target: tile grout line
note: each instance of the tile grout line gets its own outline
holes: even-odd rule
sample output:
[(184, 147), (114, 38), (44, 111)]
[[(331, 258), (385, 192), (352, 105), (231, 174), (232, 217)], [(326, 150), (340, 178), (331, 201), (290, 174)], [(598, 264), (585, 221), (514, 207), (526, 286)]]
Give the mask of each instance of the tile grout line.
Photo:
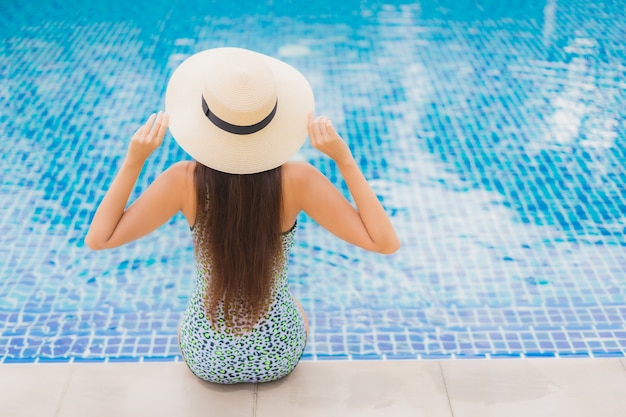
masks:
[(450, 411), (450, 413), (451, 417), (454, 417), (454, 412), (452, 407), (451, 400), (448, 389), (448, 387), (444, 372), (442, 366), (442, 362), (438, 360), (438, 364), (443, 381), (447, 399)]
[(76, 367), (72, 366), (71, 368), (70, 366), (70, 371), (66, 382), (61, 393), (57, 408), (56, 409), (54, 415), (54, 417), (58, 417), (60, 414), (63, 407), (64, 400), (66, 396)]
[(253, 400), (253, 412), (252, 417), (256, 417), (257, 413), (257, 407), (258, 389), (258, 383), (255, 383), (254, 385)]

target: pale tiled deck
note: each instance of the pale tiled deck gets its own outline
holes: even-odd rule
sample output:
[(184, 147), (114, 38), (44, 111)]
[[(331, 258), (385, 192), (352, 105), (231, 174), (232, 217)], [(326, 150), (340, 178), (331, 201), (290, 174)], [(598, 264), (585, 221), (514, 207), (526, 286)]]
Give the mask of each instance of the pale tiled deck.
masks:
[(21, 416), (53, 417), (146, 416), (273, 416), (343, 416), (512, 417), (520, 416), (619, 417), (626, 416), (626, 361), (618, 359), (514, 359), (508, 360), (386, 361), (303, 361), (289, 377), (275, 383), (220, 386), (202, 382), (191, 375), (182, 363), (0, 365), (0, 415), (4, 417)]

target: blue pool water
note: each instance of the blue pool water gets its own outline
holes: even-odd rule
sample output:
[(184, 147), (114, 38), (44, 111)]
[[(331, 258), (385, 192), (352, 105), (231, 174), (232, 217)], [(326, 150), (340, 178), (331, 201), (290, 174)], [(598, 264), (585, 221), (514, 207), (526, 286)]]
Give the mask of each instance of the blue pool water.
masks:
[[(163, 108), (164, 89), (173, 70), (186, 56), (211, 46), (241, 46), (277, 56), (300, 69), (311, 80), (319, 111), (333, 118), (392, 218), (404, 247), (390, 257), (363, 252), (336, 239), (302, 216), (290, 265), (290, 286), (309, 314), (312, 332), (304, 356), (310, 359), (370, 359), (559, 356), (624, 356), (626, 340), (626, 5), (623, 1), (559, 0), (500, 2), (496, 0), (294, 2), (285, 0), (228, 2), (159, 0), (126, 2), (68, 0), (31, 2), (4, 0), (0, 32), (0, 362), (179, 360), (176, 330), (194, 281), (194, 265), (189, 231), (180, 215), (143, 241), (109, 251), (93, 253), (82, 243), (90, 218), (123, 157), (130, 135), (149, 113)], [(137, 193), (174, 161), (187, 158), (169, 136), (140, 176)], [(307, 144), (297, 156), (320, 168), (345, 192), (334, 166)]]

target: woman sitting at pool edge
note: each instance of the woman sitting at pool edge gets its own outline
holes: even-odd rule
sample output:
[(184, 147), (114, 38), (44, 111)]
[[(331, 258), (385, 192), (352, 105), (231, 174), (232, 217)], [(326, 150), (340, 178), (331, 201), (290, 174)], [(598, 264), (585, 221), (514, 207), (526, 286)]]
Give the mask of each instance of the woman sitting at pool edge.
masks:
[[(180, 325), (179, 342), (184, 361), (195, 375), (202, 379), (216, 383), (265, 382), (282, 378), (295, 368), (304, 350), (308, 329), (305, 313), (287, 288), (287, 263), (295, 232), (297, 215), (302, 211), (339, 238), (367, 250), (388, 254), (395, 252), (400, 244), (389, 218), (355, 162), (349, 149), (327, 118), (313, 116), (314, 101), (311, 88), (304, 76), (291, 66), (274, 58), (239, 48), (216, 48), (197, 53), (183, 62), (173, 74), (166, 92), (166, 113), (153, 114), (133, 136), (121, 167), (95, 214), (85, 241), (90, 248), (97, 250), (116, 247), (135, 240), (153, 231), (181, 210), (191, 227), (198, 271), (196, 284)], [(178, 162), (165, 171), (126, 209), (128, 199), (146, 159), (161, 144), (168, 126), (174, 138), (195, 161)], [(288, 161), (304, 143), (308, 132), (312, 146), (335, 160), (356, 204), (356, 210), (321, 173), (308, 163)]]

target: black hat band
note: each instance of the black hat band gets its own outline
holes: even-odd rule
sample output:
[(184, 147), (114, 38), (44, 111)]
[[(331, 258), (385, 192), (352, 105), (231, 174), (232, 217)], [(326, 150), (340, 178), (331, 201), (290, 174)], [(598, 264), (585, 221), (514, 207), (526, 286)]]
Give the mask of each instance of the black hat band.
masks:
[(277, 100), (271, 112), (264, 119), (257, 123), (249, 126), (234, 125), (227, 122), (217, 116), (210, 110), (206, 101), (202, 95), (202, 104), (203, 112), (210, 121), (219, 128), (230, 133), (240, 135), (246, 135), (255, 133), (263, 129), (271, 122), (275, 115), (277, 110)]

